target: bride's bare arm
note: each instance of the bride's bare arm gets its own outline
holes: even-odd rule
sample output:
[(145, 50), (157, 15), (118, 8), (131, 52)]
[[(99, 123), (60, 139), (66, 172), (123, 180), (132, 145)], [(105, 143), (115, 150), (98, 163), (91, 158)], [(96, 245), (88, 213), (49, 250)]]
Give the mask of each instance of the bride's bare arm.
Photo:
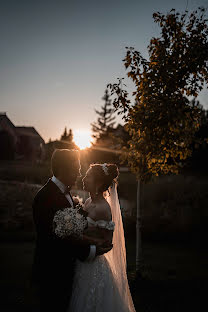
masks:
[[(84, 231), (83, 235), (83, 239), (87, 241), (88, 239), (89, 241), (93, 239), (97, 245), (105, 243), (108, 244), (112, 244), (113, 232), (113, 231), (108, 229), (95, 226), (90, 226)], [(90, 203), (90, 199), (91, 198), (87, 199), (85, 203), (85, 207), (87, 206), (88, 215), (92, 220), (96, 221), (100, 220), (108, 222), (111, 221), (111, 212), (109, 204), (106, 202), (100, 205), (96, 205), (92, 203)]]

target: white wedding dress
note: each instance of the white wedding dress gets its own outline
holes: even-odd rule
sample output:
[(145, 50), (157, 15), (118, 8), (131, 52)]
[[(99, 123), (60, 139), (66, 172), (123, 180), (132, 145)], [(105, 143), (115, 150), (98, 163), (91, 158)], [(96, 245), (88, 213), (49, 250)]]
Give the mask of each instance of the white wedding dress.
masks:
[[(109, 252), (101, 256), (97, 256), (93, 262), (82, 262), (78, 260), (76, 262), (75, 274), (74, 279), (72, 295), (68, 312), (135, 312), (135, 309), (129, 288), (126, 270), (126, 253), (123, 226), (117, 192), (117, 185), (114, 183), (110, 190), (110, 194), (106, 198), (111, 207), (112, 215), (112, 219), (115, 224), (115, 228), (113, 236), (113, 249)], [(101, 220), (96, 222), (89, 218), (88, 219), (88, 226), (96, 226), (108, 229), (109, 227), (109, 222)]]

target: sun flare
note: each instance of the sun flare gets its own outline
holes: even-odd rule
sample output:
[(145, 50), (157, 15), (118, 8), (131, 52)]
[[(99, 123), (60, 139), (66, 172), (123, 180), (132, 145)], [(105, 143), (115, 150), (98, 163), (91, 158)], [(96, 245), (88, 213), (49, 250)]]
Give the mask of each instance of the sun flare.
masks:
[(77, 146), (81, 149), (83, 149), (87, 148), (91, 146), (91, 143), (92, 139), (90, 131), (86, 130), (75, 130), (74, 133), (74, 141)]

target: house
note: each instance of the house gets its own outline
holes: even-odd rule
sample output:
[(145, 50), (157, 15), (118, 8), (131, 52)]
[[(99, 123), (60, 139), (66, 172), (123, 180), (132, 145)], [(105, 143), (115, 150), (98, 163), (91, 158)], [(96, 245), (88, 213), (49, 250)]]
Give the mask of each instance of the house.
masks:
[(0, 113), (0, 159), (11, 160), (17, 159), (37, 161), (42, 160), (44, 156), (45, 142), (39, 134), (34, 127), (15, 126), (8, 117), (6, 113)]

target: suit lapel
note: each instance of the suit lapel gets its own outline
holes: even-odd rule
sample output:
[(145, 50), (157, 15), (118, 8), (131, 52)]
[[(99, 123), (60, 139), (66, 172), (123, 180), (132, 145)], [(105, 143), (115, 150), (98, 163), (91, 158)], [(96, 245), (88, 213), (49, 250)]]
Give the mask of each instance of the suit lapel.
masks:
[(62, 208), (71, 207), (71, 205), (65, 196), (60, 190), (56, 184), (49, 179), (48, 182), (48, 187), (50, 188), (51, 198), (54, 202), (54, 207), (56, 207), (56, 211), (57, 210)]
[(57, 206), (62, 208), (67, 207), (71, 207), (71, 205), (65, 196), (62, 192), (58, 192), (56, 198), (56, 202)]

